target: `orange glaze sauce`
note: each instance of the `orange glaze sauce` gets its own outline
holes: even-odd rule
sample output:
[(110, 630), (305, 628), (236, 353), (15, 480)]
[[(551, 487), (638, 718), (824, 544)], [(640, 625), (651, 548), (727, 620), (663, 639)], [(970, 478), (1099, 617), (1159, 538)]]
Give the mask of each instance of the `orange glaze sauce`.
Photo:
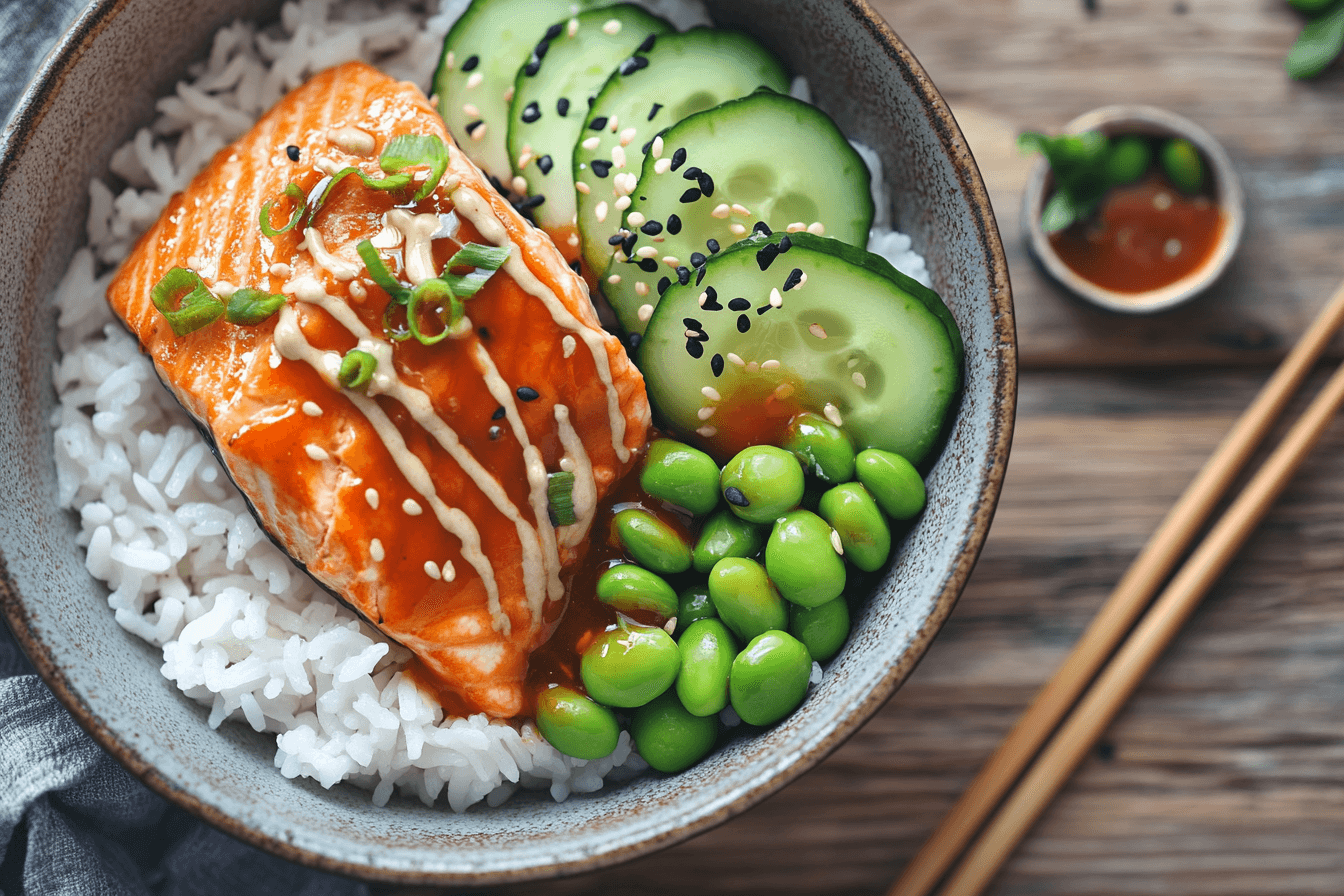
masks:
[(1134, 184), (1114, 189), (1103, 201), (1098, 215), (1049, 236), (1053, 249), (1072, 270), (1098, 286), (1122, 293), (1139, 293), (1158, 289), (1175, 282), (1203, 266), (1216, 246), (1224, 225), (1221, 211), (1207, 195), (1186, 196), (1156, 176)]

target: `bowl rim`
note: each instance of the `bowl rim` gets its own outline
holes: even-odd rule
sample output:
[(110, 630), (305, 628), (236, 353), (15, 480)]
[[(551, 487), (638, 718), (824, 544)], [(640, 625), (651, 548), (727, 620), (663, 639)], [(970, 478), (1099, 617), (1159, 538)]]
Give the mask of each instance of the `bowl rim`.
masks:
[[(172, 783), (94, 713), (30, 627), (30, 617), (4, 559), (0, 555), (0, 607), (13, 634), (43, 680), (81, 728), (152, 791), (236, 839), (303, 866), (371, 881), (402, 885), (495, 884), (521, 882), (598, 870), (666, 848), (728, 821), (805, 774), (846, 741), (888, 701), (913, 670), (952, 611), (981, 552), (1001, 494), (1014, 427), (1017, 398), (1017, 360), (1016, 333), (1007, 263), (988, 193), (968, 145), (947, 104), (919, 62), (868, 0), (845, 0), (846, 12), (858, 21), (918, 99), (966, 197), (982, 255), (987, 263), (993, 321), (993, 351), (999, 390), (992, 396), (989, 452), (980, 462), (982, 486), (956, 557), (930, 611), (898, 661), (890, 666), (869, 695), (826, 735), (796, 757), (789, 767), (750, 784), (733, 800), (663, 832), (607, 852), (522, 868), (474, 873), (415, 871), (373, 866), (314, 852), (259, 830)], [(45, 117), (70, 69), (89, 50), (92, 43), (133, 0), (92, 0), (42, 61), (23, 92), (0, 138), (0, 196), (21, 151)]]
[(1218, 280), (1230, 264), (1244, 235), (1246, 219), (1244, 194), (1236, 169), (1222, 144), (1206, 130), (1185, 117), (1157, 106), (1130, 103), (1110, 105), (1091, 110), (1067, 122), (1059, 133), (1077, 133), (1094, 129), (1106, 134), (1139, 134), (1183, 137), (1193, 143), (1210, 165), (1215, 198), (1226, 222), (1213, 252), (1198, 268), (1171, 284), (1142, 293), (1126, 293), (1104, 288), (1082, 277), (1061, 260), (1040, 224), (1040, 211), (1044, 206), (1052, 180), (1048, 162), (1039, 154), (1033, 163), (1019, 209), (1030, 252), (1052, 278), (1079, 297), (1103, 309), (1128, 315), (1145, 315), (1163, 312), (1192, 300)]

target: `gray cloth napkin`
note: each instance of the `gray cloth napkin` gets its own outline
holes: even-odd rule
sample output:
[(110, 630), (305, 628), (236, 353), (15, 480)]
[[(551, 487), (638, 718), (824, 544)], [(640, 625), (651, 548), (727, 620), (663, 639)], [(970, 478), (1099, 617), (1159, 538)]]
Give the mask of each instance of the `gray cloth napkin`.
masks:
[[(21, 654), (8, 629), (0, 624), (0, 896), (348, 896), (370, 892), (363, 884), (302, 868), (238, 842), (155, 795), (121, 767), (75, 724)], [(0, 119), (6, 122), (43, 57), (84, 6), (85, 0), (0, 0)]]

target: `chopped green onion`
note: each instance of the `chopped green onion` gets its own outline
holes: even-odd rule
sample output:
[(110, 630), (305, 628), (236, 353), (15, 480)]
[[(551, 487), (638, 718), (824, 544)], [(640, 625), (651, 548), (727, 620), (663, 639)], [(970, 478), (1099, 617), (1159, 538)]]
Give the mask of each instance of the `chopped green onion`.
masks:
[[(433, 345), (448, 337), (457, 326), (463, 315), (463, 304), (444, 280), (433, 278), (422, 283), (413, 289), (406, 310), (407, 323), (411, 335), (424, 345)], [(421, 305), (427, 302), (435, 303), (439, 310), (435, 315), (442, 324), (442, 329), (436, 334), (424, 334), (420, 328)]]
[(439, 137), (431, 135), (406, 134), (393, 137), (379, 157), (379, 164), (383, 171), (391, 174), (412, 166), (430, 165), (430, 175), (413, 197), (417, 201), (429, 195), (439, 183), (449, 163), (449, 149)]
[(316, 199), (311, 205), (308, 215), (309, 225), (316, 218), (330, 194), (339, 182), (351, 175), (357, 175), (367, 188), (385, 191), (403, 189), (410, 186), (412, 179), (410, 174), (404, 173), (391, 175), (385, 178), (375, 178), (356, 167), (348, 167), (338, 171), (325, 181), (325, 185)]
[[(494, 247), (470, 242), (453, 255), (445, 267), (442, 277), (452, 289), (455, 295), (463, 299), (471, 298), (507, 260), (511, 251), (511, 247)], [(463, 275), (449, 273), (452, 267), (472, 265), (476, 270)]]
[(258, 290), (244, 287), (237, 290), (230, 296), (225, 313), (225, 318), (229, 323), (246, 326), (257, 325), (269, 318), (285, 304), (287, 297), (277, 294), (271, 294)]
[(201, 279), (195, 272), (185, 268), (173, 267), (151, 289), (151, 301), (168, 322), (176, 336), (183, 336), (212, 323), (225, 312), (224, 303), (210, 292)]
[(284, 188), (284, 195), (294, 199), (297, 203), (292, 216), (288, 223), (282, 228), (276, 229), (270, 223), (271, 211), (275, 200), (270, 200), (263, 204), (260, 214), (260, 228), (265, 236), (274, 237), (291, 230), (296, 227), (306, 211), (306, 204), (302, 190), (296, 183), (291, 182)]
[(549, 515), (553, 526), (573, 525), (577, 520), (574, 508), (572, 494), (576, 476), (571, 472), (556, 472), (548, 475), (548, 505)]
[(337, 376), (338, 381), (343, 387), (351, 389), (360, 389), (369, 383), (377, 366), (376, 358), (370, 353), (354, 348), (343, 357)]
[(360, 257), (364, 262), (371, 279), (391, 297), (393, 304), (404, 305), (410, 301), (410, 290), (397, 281), (392, 275), (383, 262), (376, 249), (368, 239), (364, 239), (357, 244), (356, 249)]
[(401, 321), (396, 320), (397, 311), (405, 312), (407, 306), (394, 301), (388, 303), (384, 311), (382, 324), (384, 333), (388, 338), (395, 342), (402, 342), (412, 338), (409, 327), (405, 325), (405, 318)]

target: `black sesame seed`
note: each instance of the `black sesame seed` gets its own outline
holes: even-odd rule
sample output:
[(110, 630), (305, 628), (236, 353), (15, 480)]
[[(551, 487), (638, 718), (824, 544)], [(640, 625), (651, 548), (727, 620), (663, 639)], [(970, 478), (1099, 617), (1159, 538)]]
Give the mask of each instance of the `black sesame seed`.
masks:
[(608, 177), (612, 166), (612, 162), (601, 159), (594, 159), (591, 163), (591, 168), (598, 177), (603, 178)]
[(778, 250), (781, 254), (789, 251), (792, 247), (792, 241), (789, 234), (783, 235), (778, 243)]
[(769, 243), (759, 250), (756, 256), (757, 263), (761, 271), (766, 271), (780, 253), (777, 244)]
[(581, 262), (577, 259), (569, 263), (569, 267), (577, 274), (581, 274), (582, 269)]
[(652, 121), (657, 115), (659, 111), (663, 108), (662, 104), (654, 103), (652, 107), (647, 120)]
[(646, 155), (650, 152), (652, 145), (652, 140), (648, 140), (641, 148), (641, 152)]
[(737, 320), (737, 328), (740, 333), (745, 333), (750, 330), (751, 322), (746, 314), (740, 314)]
[(690, 262), (693, 267), (699, 267), (705, 264), (708, 258), (703, 253), (697, 252), (693, 252), (690, 256)]
[(647, 273), (654, 273), (658, 271), (658, 263), (656, 259), (652, 258), (646, 258), (640, 260), (638, 264), (641, 269), (642, 270)]
[(554, 163), (551, 155), (547, 154), (542, 156), (537, 160), (538, 168), (542, 171), (543, 175), (547, 175), (551, 172)]
[(606, 126), (608, 122), (608, 118), (603, 115), (592, 120), (589, 125), (589, 129), (595, 131), (602, 131)]
[(544, 36), (544, 40), (549, 41), (556, 39), (562, 32), (564, 27), (564, 23), (556, 23), (549, 27)]
[[(489, 175), (488, 180), (497, 192), (504, 194), (509, 192), (503, 185), (501, 181), (494, 175)], [(468, 132), (470, 132), (473, 125), (468, 125)]]
[(539, 392), (533, 388), (525, 386), (516, 388), (515, 393), (520, 400), (526, 402), (530, 402), (535, 400), (540, 397)]
[(769, 237), (773, 232), (764, 221), (758, 221), (753, 227), (753, 233), (762, 234)]
[(528, 77), (533, 77), (539, 72), (540, 66), (540, 60), (534, 57), (524, 66), (523, 71), (524, 75)]
[(724, 369), (724, 360), (722, 354), (715, 354), (711, 359), (710, 365), (712, 373), (716, 378), (720, 376)]
[(482, 119), (466, 124), (465, 129), (469, 136), (473, 135), (476, 130), (484, 124)]
[(755, 309), (758, 316), (762, 315), (770, 310), (773, 306), (767, 302), (767, 303)]
[(713, 311), (722, 310), (723, 306), (718, 302), (717, 291), (711, 286), (706, 289), (706, 302), (701, 306), (704, 310)]
[(541, 116), (539, 105), (535, 100), (526, 106), (521, 114), (521, 118), (524, 123), (532, 123), (538, 120)]
[(608, 238), (608, 244), (612, 246), (618, 246), (622, 244), (626, 238), (625, 233), (617, 233)]
[(746, 507), (750, 506), (750, 501), (740, 489), (734, 486), (728, 486), (723, 492), (725, 499), (731, 504), (738, 507)]
[(501, 419), (505, 416), (506, 412), (505, 408), (501, 405), (494, 411), (491, 417), (492, 420), (497, 420)]
[(570, 107), (570, 101), (566, 98), (562, 97), (557, 100), (556, 110), (559, 117), (566, 117)]
[(680, 285), (687, 285), (690, 280), (690, 269), (683, 265), (676, 268), (675, 272)]
[(719, 243), (716, 239), (711, 238), (706, 240), (706, 246), (709, 250), (711, 254), (716, 254), (720, 251), (721, 247)]
[(681, 219), (675, 214), (670, 214), (666, 221), (666, 228), (669, 234), (675, 235), (681, 232), (682, 226)]
[(651, 51), (655, 45), (657, 37), (657, 33), (650, 33), (640, 45), (637, 49), (637, 52), (642, 53), (647, 53)]
[(593, 106), (596, 100), (596, 95), (590, 95), (587, 99), (587, 104), (590, 109)]
[(685, 180), (696, 180), (703, 172), (699, 167), (691, 166), (684, 171), (682, 175)]
[(703, 194), (707, 197), (712, 196), (714, 191), (714, 183), (712, 177), (707, 173), (702, 172), (697, 179), (698, 184)]
[(644, 223), (639, 229), (647, 235), (655, 236), (663, 232), (663, 226), (660, 222), (651, 220)]
[(702, 324), (697, 320), (693, 318), (683, 318), (682, 322), (685, 328), (694, 331), (699, 331), (703, 329)]
[(633, 351), (637, 349), (642, 341), (642, 335), (639, 333), (630, 333), (627, 338), (627, 343), (629, 350)]
[(702, 196), (701, 191), (697, 188), (690, 188), (684, 192), (680, 198), (680, 203), (692, 203), (698, 201)]
[(702, 282), (705, 276), (706, 270), (706, 266), (702, 265), (697, 268), (696, 285), (699, 286)]
[(621, 248), (627, 257), (633, 257), (634, 249), (638, 239), (637, 234), (632, 233), (626, 236)]
[(487, 327), (480, 327), (478, 330), (478, 336), (483, 340), (489, 340), (491, 335)]
[(488, 432), (489, 438), (492, 441), (499, 439), (502, 435), (503, 431), (501, 427), (496, 425), (497, 426), (491, 426)]
[(671, 170), (676, 171), (684, 164), (687, 158), (687, 151), (683, 148), (679, 148), (673, 152), (671, 159)]
[(542, 40), (534, 49), (534, 57), (538, 60), (543, 59), (547, 53), (550, 45), (549, 40)]
[(746, 299), (742, 297), (738, 297), (731, 300), (728, 305), (728, 309), (735, 311), (744, 311), (750, 309), (750, 302)]
[(803, 276), (803, 271), (799, 268), (794, 268), (790, 273), (784, 282), (783, 287), (783, 291), (787, 292), (799, 284)]
[(648, 67), (649, 63), (647, 58), (643, 56), (635, 55), (622, 62), (619, 68), (620, 75), (626, 76)]
[(688, 338), (686, 342), (686, 352), (693, 358), (698, 359), (703, 356), (704, 350), (702, 343), (694, 339)]
[(298, 162), (300, 159), (300, 148), (296, 145), (290, 145), (286, 146), (286, 154), (291, 161)]
[(657, 285), (657, 291), (660, 298), (671, 285), (671, 281), (669, 277), (664, 276), (659, 281)]
[(517, 210), (522, 211), (530, 210), (538, 207), (545, 203), (545, 196), (540, 194), (530, 196), (520, 202), (516, 206)]
[(479, 56), (473, 55), (464, 61), (461, 67), (462, 71), (471, 72), (478, 66), (480, 61)]

